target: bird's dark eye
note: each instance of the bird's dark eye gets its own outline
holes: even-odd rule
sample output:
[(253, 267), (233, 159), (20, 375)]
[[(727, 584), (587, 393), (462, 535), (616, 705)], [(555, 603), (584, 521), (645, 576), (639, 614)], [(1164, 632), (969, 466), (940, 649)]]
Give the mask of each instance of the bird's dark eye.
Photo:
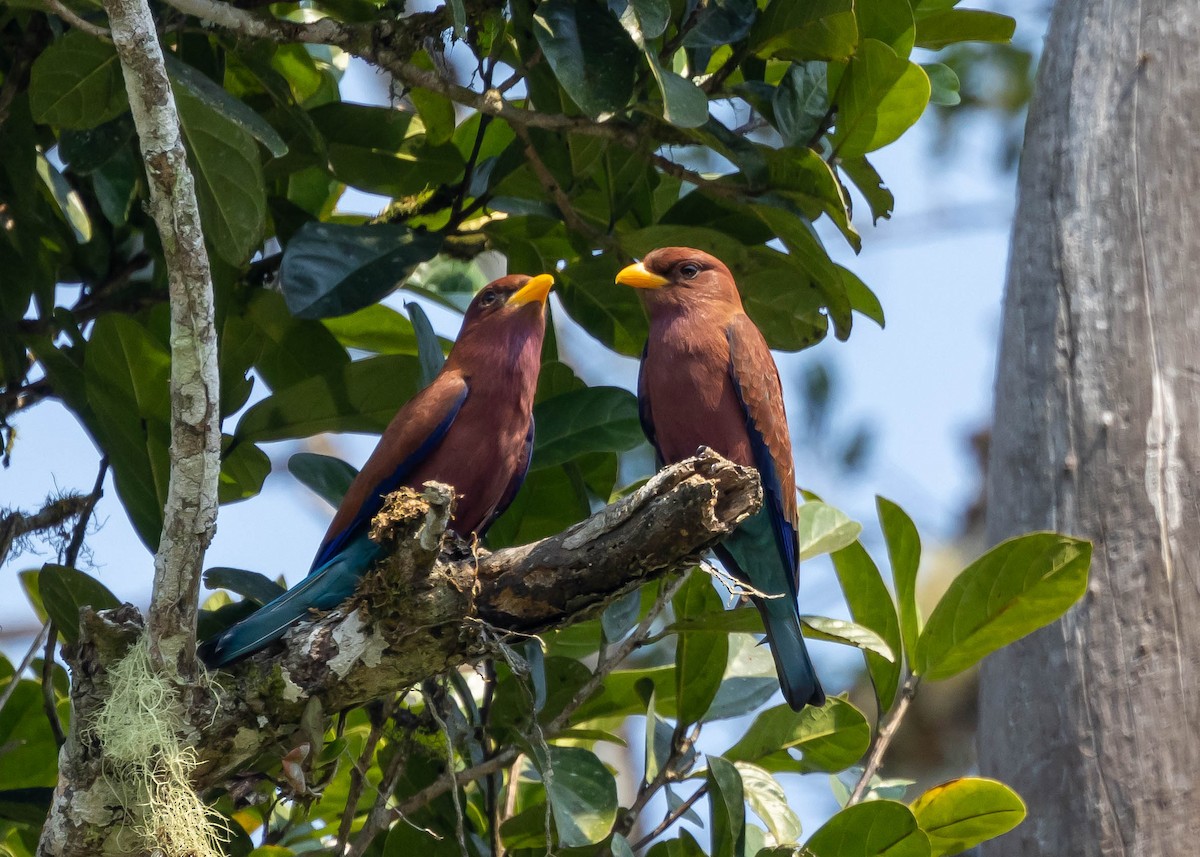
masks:
[(498, 299), (498, 294), (494, 291), (489, 289), (482, 293), (480, 299), (480, 306), (484, 307), (488, 307), (496, 303)]
[(689, 280), (695, 278), (699, 273), (701, 269), (697, 264), (688, 262), (680, 266), (680, 273), (684, 278)]

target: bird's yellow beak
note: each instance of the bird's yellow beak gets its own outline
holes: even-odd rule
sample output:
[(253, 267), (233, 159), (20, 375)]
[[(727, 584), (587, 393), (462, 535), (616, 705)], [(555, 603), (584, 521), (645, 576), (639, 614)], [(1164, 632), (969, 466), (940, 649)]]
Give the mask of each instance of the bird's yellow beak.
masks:
[(635, 263), (624, 268), (617, 274), (615, 282), (636, 288), (649, 289), (661, 288), (669, 283), (669, 279), (649, 271), (640, 263)]
[(550, 292), (554, 285), (554, 277), (549, 274), (543, 274), (531, 278), (528, 282), (510, 297), (507, 303), (511, 306), (519, 306), (536, 301), (544, 305)]

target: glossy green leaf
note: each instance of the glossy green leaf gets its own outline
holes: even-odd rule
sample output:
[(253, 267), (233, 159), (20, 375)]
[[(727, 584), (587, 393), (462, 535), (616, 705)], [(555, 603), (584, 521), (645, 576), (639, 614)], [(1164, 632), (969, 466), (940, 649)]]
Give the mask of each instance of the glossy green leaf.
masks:
[[(848, 645), (873, 653), (889, 661), (895, 661), (898, 655), (881, 636), (867, 627), (846, 620), (810, 615), (801, 615), (802, 630), (805, 637)], [(707, 613), (674, 622), (666, 627), (662, 633), (687, 634), (701, 632), (760, 634), (764, 632), (762, 621), (757, 609), (750, 607), (741, 607), (716, 613)]]
[(792, 64), (774, 91), (772, 104), (775, 126), (788, 146), (809, 146), (822, 128), (827, 113), (831, 106), (828, 78), (828, 64), (823, 61)]
[(553, 535), (589, 516), (591, 509), (585, 483), (577, 471), (563, 466), (557, 466), (530, 471), (511, 505), (488, 530), (487, 541), (490, 546), (497, 547), (525, 544)]
[(711, 857), (741, 857), (745, 851), (746, 830), (745, 817), (745, 793), (740, 773), (732, 762), (720, 756), (709, 755), (706, 779), (709, 788), (711, 841), (710, 850)]
[(227, 451), (223, 453), (218, 488), (218, 499), (221, 504), (236, 502), (255, 496), (261, 491), (263, 483), (271, 470), (271, 462), (266, 453), (254, 444), (245, 443), (230, 447), (233, 439), (231, 435), (223, 435), (222, 442)]
[(837, 93), (838, 114), (832, 140), (835, 152), (842, 157), (853, 157), (866, 154), (891, 143), (920, 118), (930, 98), (930, 81), (922, 68), (897, 55), (891, 47), (874, 39), (867, 39), (862, 42), (843, 75)]
[(116, 51), (111, 44), (74, 29), (41, 51), (30, 70), (29, 94), (31, 111), (37, 122), (78, 130), (93, 128), (125, 112), (128, 106), (126, 91)]
[(804, 561), (823, 554), (839, 550), (856, 541), (862, 529), (861, 524), (852, 520), (838, 509), (818, 501), (810, 501), (801, 506), (798, 513), (797, 533), (799, 546), (799, 560)]
[(616, 387), (590, 387), (551, 398), (535, 405), (534, 414), (536, 429), (532, 468), (537, 469), (556, 466), (589, 452), (626, 451), (640, 444), (644, 439), (638, 417), (636, 397), (627, 391)]
[(265, 146), (275, 158), (281, 157), (287, 153), (288, 147), (277, 131), (258, 113), (194, 67), (177, 59), (172, 53), (167, 52), (164, 57), (168, 73), (174, 86), (186, 89), (189, 94), (249, 134)]
[(1026, 817), (1026, 807), (1018, 794), (1002, 783), (986, 778), (968, 777), (953, 780), (931, 788), (912, 803), (911, 808), (919, 825), (929, 838), (933, 857), (944, 857), (961, 853), (983, 842), (1001, 835), (1016, 827)]
[(558, 833), (559, 843), (565, 847), (580, 847), (597, 843), (605, 839), (610, 832), (616, 816), (617, 804), (616, 784), (613, 776), (595, 754), (582, 748), (552, 746), (535, 750), (533, 756), (541, 774)]
[(431, 384), (445, 363), (445, 353), (428, 317), (417, 302), (405, 302), (405, 308), (408, 313), (417, 340), (420, 371), (420, 386), (424, 388)]
[[(382, 354), (418, 354), (416, 335), (409, 320), (402, 314), (387, 306), (380, 304), (372, 304), (347, 315), (323, 319), (321, 323), (331, 332), (342, 345)], [(443, 341), (443, 349), (448, 348), (449, 342)]]
[(253, 137), (235, 123), (183, 88), (179, 88), (175, 93), (182, 131), (186, 141), (205, 237), (221, 258), (232, 265), (240, 265), (262, 244), (266, 220), (266, 194), (258, 149)]
[(617, 19), (604, 4), (588, 2), (578, 3), (573, 0), (547, 0), (538, 5), (533, 17), (535, 37), (545, 57), (566, 93), (589, 115), (595, 117), (620, 110), (626, 105), (632, 93), (635, 73), (639, 58), (636, 48)]
[(6, 789), (53, 787), (57, 781), (58, 748), (45, 713), (42, 690), (39, 683), (31, 680), (21, 680), (13, 690), (0, 714), (0, 784)]
[(943, 106), (954, 106), (961, 102), (959, 78), (952, 68), (940, 63), (931, 63), (921, 65), (931, 80), (931, 103)]
[(914, 45), (916, 33), (913, 10), (909, 0), (869, 0), (869, 2), (860, 2), (855, 4), (855, 12), (861, 40), (874, 39), (888, 45), (901, 57), (908, 57)]
[(59, 136), (59, 155), (74, 174), (81, 175), (90, 174), (105, 164), (120, 151), (126, 148), (134, 133), (133, 121), (129, 115), (123, 114), (114, 119), (92, 128), (77, 130), (62, 129)]
[(170, 358), (166, 348), (130, 316), (109, 313), (96, 320), (88, 346), (84, 370), (87, 400), (92, 416), (89, 426), (109, 456), (118, 494), (140, 537), (153, 550), (161, 535), (163, 510), (166, 501), (170, 428), (169, 386)]
[(754, 27), (750, 37), (751, 48), (760, 58), (773, 57), (800, 62), (811, 60), (844, 60), (853, 54), (858, 43), (858, 35), (853, 0), (816, 0), (812, 2), (798, 3), (791, 0), (772, 0)]
[(12, 789), (0, 789), (0, 820), (15, 822), (37, 830), (42, 829), (53, 798), (53, 789), (48, 786)]
[(832, 553), (831, 557), (846, 601), (855, 622), (873, 631), (883, 639), (896, 656), (892, 661), (870, 652), (865, 655), (868, 671), (875, 689), (880, 712), (890, 708), (899, 685), (901, 666), (902, 638), (898, 617), (889, 591), (875, 563), (860, 542)]
[(902, 636), (905, 648), (910, 658), (915, 652), (922, 625), (922, 619), (917, 601), (916, 583), (921, 554), (920, 537), (913, 522), (897, 504), (878, 496), (875, 501), (891, 564)]
[(203, 583), (210, 589), (225, 589), (262, 604), (268, 603), (285, 592), (285, 588), (261, 573), (242, 569), (227, 567), (212, 567), (203, 572)]
[(78, 640), (79, 628), (79, 610), (87, 605), (95, 610), (117, 608), (121, 602), (104, 584), (89, 575), (74, 568), (53, 564), (45, 564), (39, 576), (39, 590), (43, 604), (49, 616), (53, 620), (64, 640), (73, 644)]
[(970, 41), (993, 42), (1005, 43), (1010, 41), (1015, 31), (1016, 21), (1011, 17), (993, 12), (980, 10), (950, 8), (917, 17), (916, 45), (932, 50), (938, 50), (951, 44)]
[[(670, 20), (671, 14), (671, 6), (669, 0), (630, 0), (621, 18), (627, 30), (634, 26), (644, 39), (653, 39), (663, 34)], [(632, 15), (632, 21), (627, 23), (628, 17)]]
[(335, 509), (340, 505), (343, 498), (358, 472), (354, 467), (336, 457), (313, 453), (295, 453), (289, 458), (287, 466), (290, 473), (299, 481)]
[(241, 314), (227, 314), (221, 340), (222, 382), (228, 382), (228, 370), (235, 368), (242, 373), (252, 365), (261, 379), (273, 390), (281, 389), (313, 376), (328, 373), (349, 363), (349, 356), (346, 350), (319, 321), (297, 318), (290, 313), (282, 296), (274, 291), (257, 290)]
[(865, 157), (839, 159), (839, 166), (842, 171), (855, 185), (866, 200), (872, 215), (872, 223), (876, 224), (880, 219), (889, 219), (895, 204), (894, 196), (884, 184), (882, 178)]
[(381, 433), (400, 407), (416, 392), (419, 370), (416, 357), (409, 355), (382, 355), (353, 362), (325, 375), (314, 376), (282, 389), (247, 410), (239, 422), (235, 436), (241, 441), (262, 442), (312, 436), (327, 431), (353, 431)]
[(1089, 542), (1053, 533), (1034, 533), (1004, 541), (973, 562), (956, 578), (933, 611), (917, 643), (912, 672), (933, 680), (948, 678), (968, 668), (993, 651), (1055, 621), (1085, 593), (1093, 545)]
[(882, 329), (885, 325), (885, 317), (883, 308), (878, 298), (860, 278), (847, 268), (837, 265), (846, 294), (853, 310), (875, 321)]
[[(866, 751), (870, 742), (871, 731), (864, 716), (852, 705), (839, 697), (829, 697), (823, 707), (808, 707), (797, 713), (785, 704), (762, 711), (741, 739), (722, 755), (733, 761), (755, 762), (770, 771), (783, 770), (802, 772), (824, 771), (833, 772), (843, 770), (858, 761)], [(786, 751), (790, 749), (800, 750), (801, 758), (797, 761)]]
[(778, 693), (779, 684), (774, 661), (767, 646), (759, 645), (759, 636), (746, 634), (731, 634), (729, 638), (729, 654), (720, 688), (705, 714), (703, 721), (709, 722), (742, 716), (759, 708)]
[(322, 318), (350, 313), (374, 303), (401, 285), (421, 263), (433, 258), (442, 243), (439, 237), (393, 224), (351, 226), (313, 221), (302, 226), (285, 248), (280, 271), (280, 283), (290, 311), (300, 318)]
[(677, 838), (670, 839), (656, 843), (647, 853), (647, 857), (706, 857), (705, 851), (688, 831), (682, 830)]
[(663, 101), (663, 118), (673, 125), (683, 128), (694, 128), (704, 125), (709, 116), (707, 95), (691, 80), (683, 77), (661, 66), (653, 49), (645, 51), (646, 58), (661, 93)]
[(610, 603), (601, 614), (601, 622), (606, 642), (616, 642), (624, 638), (635, 626), (640, 619), (643, 598), (641, 589), (634, 589)]
[(755, 0), (708, 0), (704, 4), (695, 6), (690, 13), (695, 19), (688, 21), (691, 25), (683, 39), (683, 45), (689, 48), (710, 48), (739, 42), (748, 34), (757, 16), (757, 5)]
[(875, 800), (847, 807), (836, 814), (806, 841), (805, 848), (814, 857), (931, 857), (931, 849), (928, 837), (918, 826), (913, 813), (903, 804), (888, 800)]
[[(702, 719), (719, 690), (728, 658), (728, 636), (719, 632), (697, 632), (681, 635), (676, 645), (675, 660), (677, 717), (681, 722), (689, 725)], [(709, 615), (720, 615), (725, 612), (720, 598), (714, 588), (711, 577), (699, 568), (691, 572), (686, 583), (672, 601), (673, 610), (678, 620), (685, 621)]]
[(799, 818), (789, 805), (784, 789), (771, 773), (758, 766), (748, 762), (736, 762), (735, 766), (740, 774), (749, 806), (766, 824), (777, 844), (789, 844), (798, 842), (802, 830)]

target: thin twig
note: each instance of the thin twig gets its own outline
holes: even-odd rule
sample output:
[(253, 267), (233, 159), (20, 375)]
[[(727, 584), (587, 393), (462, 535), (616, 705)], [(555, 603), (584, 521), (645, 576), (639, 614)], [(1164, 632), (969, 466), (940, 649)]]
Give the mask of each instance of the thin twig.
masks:
[(404, 772), (408, 753), (398, 748), (383, 774), (379, 790), (379, 797), (369, 814), (357, 837), (345, 853), (345, 857), (362, 857), (376, 836), (385, 829), (392, 819), (392, 815), (387, 809), (387, 802), (395, 791)]
[(668, 813), (657, 827), (637, 841), (632, 847), (634, 851), (640, 850), (662, 834), (687, 813), (696, 802), (707, 793), (708, 785), (705, 781), (693, 794), (677, 807)]
[(47, 634), (43, 654), (43, 661), (41, 675), (41, 687), (44, 712), (54, 737), (57, 747), (61, 748), (66, 742), (66, 736), (57, 709), (56, 691), (53, 681), (53, 669), (55, 662), (55, 647), (58, 635), (57, 628), (52, 618), (46, 625)]
[(107, 28), (89, 22), (78, 15), (59, 0), (41, 0), (47, 9), (76, 28), (106, 42), (111, 42), (111, 34)]
[(520, 126), (514, 126), (513, 130), (524, 144), (526, 157), (532, 171), (545, 191), (553, 200), (569, 229), (580, 234), (594, 243), (607, 249), (615, 249), (616, 243), (612, 236), (604, 233), (585, 221), (574, 207), (569, 197), (540, 156), (527, 129)]
[(32, 662), (41, 648), (51, 625), (48, 619), (35, 638), (23, 659), (14, 671), (8, 685), (0, 695), (0, 711), (1, 713), (14, 692), (20, 681), (20, 677)]
[(350, 831), (355, 817), (358, 803), (363, 793), (366, 782), (366, 772), (373, 758), (384, 728), (390, 716), (393, 698), (387, 698), (382, 705), (373, 707), (370, 712), (372, 720), (370, 730), (362, 752), (354, 765), (350, 774), (350, 784), (343, 814), (339, 827), (337, 838), (339, 850), (344, 852), (349, 842)]
[[(429, 711), (445, 740), (447, 755), (447, 771), (453, 771), (456, 763), (456, 757), (454, 743), (447, 723), (438, 710), (439, 699), (437, 694), (431, 694), (425, 693), (426, 704)], [(455, 815), (455, 827), (456, 837), (462, 857), (468, 857), (464, 824), (464, 813), (460, 798), (458, 788), (450, 789)], [(442, 691), (443, 699), (445, 692), (443, 687)]]
[(87, 497), (73, 494), (55, 500), (33, 514), (27, 515), (20, 512), (13, 512), (0, 516), (0, 563), (5, 560), (13, 542), (27, 535), (56, 529), (61, 526), (68, 520), (81, 514), (87, 503)]
[(885, 754), (915, 696), (919, 681), (919, 677), (909, 674), (901, 686), (899, 698), (880, 722), (869, 752), (866, 765), (847, 802), (847, 806), (854, 805), (862, 801), (867, 793), (870, 782), (881, 766)]

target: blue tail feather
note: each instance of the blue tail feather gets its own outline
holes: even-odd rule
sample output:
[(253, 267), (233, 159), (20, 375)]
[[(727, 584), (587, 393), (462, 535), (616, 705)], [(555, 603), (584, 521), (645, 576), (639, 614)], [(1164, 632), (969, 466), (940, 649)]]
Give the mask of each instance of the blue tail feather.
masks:
[(745, 581), (758, 591), (777, 597), (752, 599), (762, 615), (768, 643), (775, 661), (778, 676), (785, 699), (792, 708), (799, 711), (806, 705), (821, 706), (825, 697), (803, 640), (795, 594), (794, 568), (781, 554), (773, 524), (768, 512), (764, 510), (745, 521), (715, 552), (731, 573)]
[(210, 668), (222, 667), (263, 648), (284, 635), (288, 628), (307, 615), (310, 609), (330, 610), (351, 596), (364, 573), (379, 555), (381, 548), (363, 534), (296, 585), (245, 619), (205, 642), (198, 648), (198, 656)]

